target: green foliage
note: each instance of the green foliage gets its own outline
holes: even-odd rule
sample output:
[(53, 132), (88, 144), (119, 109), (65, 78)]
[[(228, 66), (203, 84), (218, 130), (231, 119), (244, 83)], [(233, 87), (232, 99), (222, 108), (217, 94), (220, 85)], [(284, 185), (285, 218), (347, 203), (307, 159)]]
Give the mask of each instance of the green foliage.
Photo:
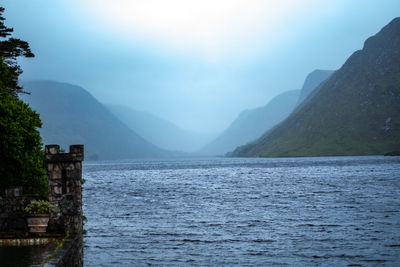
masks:
[(22, 101), (10, 95), (2, 88), (0, 88), (0, 138), (1, 142), (0, 149), (1, 158), (0, 165), (0, 189), (2, 193), (7, 187), (14, 186), (23, 186), (25, 193), (39, 194), (41, 197), (46, 198), (48, 193), (48, 183), (46, 171), (44, 168), (44, 154), (42, 147), (40, 134), (36, 128), (41, 126), (41, 122), (38, 114), (30, 109), (28, 105)]
[(0, 152), (1, 157), (0, 164), (0, 194), (2, 194), (7, 187), (14, 186), (24, 186), (24, 193), (38, 194), (43, 198), (47, 198), (48, 194), (48, 181), (44, 164), (44, 153), (42, 150), (41, 138), (37, 128), (41, 126), (41, 121), (39, 115), (35, 112), (25, 103), (19, 99), (17, 94), (22, 92), (22, 88), (18, 85), (18, 77), (22, 72), (16, 61), (17, 57), (22, 56), (29, 57), (33, 56), (26, 42), (10, 37), (13, 30), (4, 25), (4, 18), (1, 16), (4, 9), (0, 7), (0, 36), (3, 40), (0, 43)]
[(67, 239), (71, 236), (71, 232), (68, 230), (67, 230), (65, 235), (59, 242), (57, 239), (56, 243), (57, 241), (57, 249), (62, 248), (64, 245), (65, 240)]
[(29, 214), (49, 214), (55, 212), (55, 209), (53, 205), (47, 201), (41, 200), (35, 201), (37, 200), (32, 200), (25, 209), (25, 212)]
[(88, 220), (86, 216), (85, 216), (83, 213), (82, 218), (83, 225), (85, 225), (85, 224)]
[(25, 57), (34, 57), (34, 55), (31, 51), (27, 42), (16, 38), (11, 37), (13, 30), (12, 28), (8, 28), (4, 23), (5, 19), (3, 16), (4, 8), (0, 6), (0, 56), (7, 67), (6, 74), (5, 76), (2, 67), (0, 79), (1, 86), (12, 96), (17, 97), (17, 94), (23, 92), (22, 87), (18, 85), (18, 78), (22, 71), (20, 67), (17, 63), (17, 58), (22, 56)]

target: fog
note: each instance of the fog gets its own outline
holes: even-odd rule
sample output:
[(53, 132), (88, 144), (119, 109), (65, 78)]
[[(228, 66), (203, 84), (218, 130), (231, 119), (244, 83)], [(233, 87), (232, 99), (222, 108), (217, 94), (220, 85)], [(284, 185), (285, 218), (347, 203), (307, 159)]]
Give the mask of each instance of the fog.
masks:
[(45, 79), (81, 85), (100, 101), (107, 104), (117, 104), (148, 112), (170, 121), (184, 129), (204, 133), (218, 133), (227, 127), (242, 110), (264, 105), (275, 96), (285, 91), (300, 88), (307, 74), (316, 69), (338, 69), (355, 50), (362, 48), (363, 42), (399, 14), (400, 4), (399, 0), (373, 1), (356, 0), (320, 1), (282, 1), (218, 1), (218, 5), (211, 1), (128, 1), (124, 0), (100, 1), (7, 0), (3, 2), (8, 26), (14, 27), (15, 35), (29, 42), (36, 58), (21, 60), (24, 80)]

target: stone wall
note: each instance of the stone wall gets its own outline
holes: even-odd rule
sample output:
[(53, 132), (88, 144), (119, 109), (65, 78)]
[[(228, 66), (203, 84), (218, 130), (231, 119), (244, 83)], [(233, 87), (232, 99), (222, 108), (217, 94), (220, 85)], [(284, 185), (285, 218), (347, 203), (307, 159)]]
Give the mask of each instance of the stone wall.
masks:
[[(49, 233), (58, 233), (63, 234), (69, 230), (73, 235), (81, 232), (83, 227), (82, 218), (82, 162), (84, 158), (84, 145), (70, 145), (70, 153), (61, 153), (59, 145), (48, 145), (45, 147), (47, 168), (49, 180), (49, 201), (56, 207), (56, 212), (51, 215), (47, 231)], [(25, 218), (24, 208), (29, 204), (31, 200), (36, 200), (39, 196), (31, 195), (23, 195), (22, 187), (16, 187), (6, 190), (5, 198), (0, 197), (0, 232), (11, 232), (16, 231), (23, 232), (27, 232), (28, 230)]]
[(49, 181), (49, 200), (56, 208), (56, 212), (51, 215), (48, 228), (49, 232), (64, 232), (69, 231), (74, 234), (80, 232), (82, 228), (82, 162), (84, 158), (84, 149), (83, 145), (70, 145), (70, 153), (61, 153), (59, 145), (47, 145), (45, 149), (47, 166)]
[(12, 187), (14, 188), (7, 189), (5, 193), (5, 197), (0, 197), (0, 232), (11, 232), (28, 231), (28, 229), (25, 218), (25, 214), (24, 209), (30, 202), (30, 201), (38, 199), (38, 196), (32, 195), (23, 195), (22, 187)]
[(63, 246), (63, 250), (60, 252), (58, 257), (55, 257), (54, 267), (80, 267), (84, 265), (83, 262), (83, 235), (81, 234), (77, 234), (79, 235), (76, 235), (72, 238), (65, 241)]
[[(55, 206), (56, 210), (51, 216), (47, 230), (48, 233), (46, 237), (35, 238), (40, 243), (46, 241), (51, 242), (44, 252), (39, 261), (38, 265), (30, 264), (30, 266), (83, 266), (83, 244), (82, 181), (82, 162), (84, 158), (84, 145), (70, 145), (70, 153), (61, 153), (58, 145), (49, 145), (45, 147), (46, 156), (46, 161), (49, 180), (49, 201)], [(7, 240), (3, 235), (1, 245), (9, 246), (9, 243), (14, 246), (37, 243), (31, 241), (33, 240), (26, 235), (28, 232), (24, 209), (32, 200), (38, 200), (38, 195), (23, 195), (23, 191), (22, 187), (15, 187), (6, 190), (5, 197), (0, 197), (0, 231), (7, 235)], [(50, 241), (60, 236), (64, 236), (67, 231), (72, 235), (63, 242), (63, 246), (60, 249), (55, 241)]]

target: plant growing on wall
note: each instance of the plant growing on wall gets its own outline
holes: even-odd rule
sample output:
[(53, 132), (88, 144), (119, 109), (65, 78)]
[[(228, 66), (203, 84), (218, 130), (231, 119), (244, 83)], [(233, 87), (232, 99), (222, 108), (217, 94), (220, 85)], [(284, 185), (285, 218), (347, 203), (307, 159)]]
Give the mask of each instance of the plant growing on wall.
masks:
[(42, 146), (40, 134), (37, 128), (41, 126), (40, 116), (18, 97), (18, 93), (23, 93), (22, 87), (18, 85), (18, 78), (22, 71), (17, 62), (17, 57), (34, 57), (27, 42), (11, 37), (13, 29), (6, 27), (4, 23), (5, 19), (3, 16), (4, 8), (0, 7), (0, 141), (0, 153), (1, 157), (0, 164), (0, 194), (3, 194), (6, 188), (12, 186), (23, 186), (25, 193), (39, 194), (43, 198), (47, 198), (48, 194), (48, 182), (45, 168), (44, 167), (44, 153), (42, 150)]

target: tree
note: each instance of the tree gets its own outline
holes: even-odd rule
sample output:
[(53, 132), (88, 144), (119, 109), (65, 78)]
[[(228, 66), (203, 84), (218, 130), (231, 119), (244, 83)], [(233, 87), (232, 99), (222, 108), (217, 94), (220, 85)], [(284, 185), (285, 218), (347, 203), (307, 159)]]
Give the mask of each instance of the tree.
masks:
[(23, 186), (26, 193), (39, 194), (42, 198), (46, 198), (48, 194), (48, 181), (44, 164), (44, 151), (43, 153), (40, 134), (37, 128), (41, 127), (41, 121), (39, 115), (29, 107), (30, 106), (19, 99), (18, 94), (23, 92), (22, 87), (18, 85), (18, 78), (22, 71), (20, 67), (17, 63), (17, 58), (21, 56), (28, 57), (33, 57), (27, 42), (10, 37), (14, 29), (4, 26), (5, 19), (2, 15), (4, 8), (0, 8), (0, 43), (0, 152), (0, 186), (1, 194), (7, 187), (14, 186)]
[(31, 51), (29, 45), (26, 41), (11, 37), (13, 29), (8, 27), (4, 25), (5, 19), (3, 16), (4, 8), (0, 6), (0, 56), (2, 60), (8, 67), (8, 72), (6, 76), (0, 77), (2, 85), (8, 92), (12, 96), (17, 97), (18, 93), (23, 93), (22, 87), (18, 85), (18, 78), (22, 71), (20, 67), (17, 62), (17, 58), (22, 56), (25, 57), (34, 57), (34, 55)]

